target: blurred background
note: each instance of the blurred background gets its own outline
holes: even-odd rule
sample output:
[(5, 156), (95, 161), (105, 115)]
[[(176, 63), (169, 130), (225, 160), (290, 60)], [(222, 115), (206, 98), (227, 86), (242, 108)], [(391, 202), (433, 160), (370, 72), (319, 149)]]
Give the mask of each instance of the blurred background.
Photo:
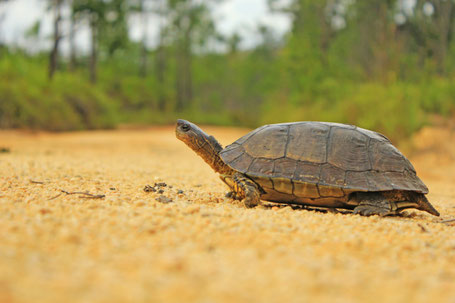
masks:
[(354, 124), (383, 132), (394, 140), (404, 139), (426, 124), (448, 120), (455, 115), (455, 0), (175, 0), (0, 0), (0, 128), (19, 128), (53, 130), (58, 131), (117, 127), (121, 125), (171, 124), (177, 118), (186, 118), (198, 123), (252, 127), (267, 123), (306, 120), (320, 120)]

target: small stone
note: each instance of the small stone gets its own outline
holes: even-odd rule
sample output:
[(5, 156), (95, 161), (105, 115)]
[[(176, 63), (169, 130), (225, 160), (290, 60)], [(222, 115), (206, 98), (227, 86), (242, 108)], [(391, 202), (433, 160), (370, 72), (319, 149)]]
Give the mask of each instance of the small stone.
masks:
[[(110, 190), (116, 190), (116, 188), (112, 187), (111, 186)], [(145, 191), (145, 188), (144, 189)]]
[(159, 197), (155, 199), (157, 201), (161, 203), (170, 203), (174, 201), (170, 198), (163, 195), (160, 195)]
[(155, 183), (154, 187), (165, 187), (168, 185), (164, 182), (158, 182), (160, 183)]
[(156, 189), (153, 187), (149, 185), (146, 185), (143, 190), (146, 192), (156, 192)]
[(0, 147), (0, 153), (10, 153), (11, 152), (10, 148), (6, 147)]
[(163, 189), (159, 189), (157, 192), (161, 194), (165, 192), (164, 191)]
[(182, 194), (185, 192), (183, 190), (179, 189), (177, 190), (177, 194)]

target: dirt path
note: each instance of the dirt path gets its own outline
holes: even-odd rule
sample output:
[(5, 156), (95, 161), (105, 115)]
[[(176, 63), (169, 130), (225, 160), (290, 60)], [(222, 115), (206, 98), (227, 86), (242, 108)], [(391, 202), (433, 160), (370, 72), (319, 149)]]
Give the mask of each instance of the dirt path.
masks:
[[(10, 147), (10, 153), (0, 153), (0, 302), (325, 302), (455, 302), (455, 223), (440, 223), (455, 216), (455, 136), (448, 131), (441, 129), (425, 129), (413, 139), (418, 150), (410, 157), (419, 174), (430, 189), (429, 199), (442, 215), (440, 219), (412, 209), (403, 217), (365, 217), (292, 209), (288, 207), (245, 209), (237, 202), (228, 201), (224, 196), (226, 188), (205, 163), (173, 136), (173, 128), (156, 128), (147, 130), (129, 130), (52, 134), (30, 134), (7, 131), (0, 132), (0, 147)], [(225, 145), (246, 132), (238, 129), (207, 128)], [(165, 182), (167, 186), (159, 187), (163, 192), (143, 192), (144, 185)], [(60, 190), (106, 196), (101, 199), (79, 194), (65, 194)], [(172, 199), (171, 203), (158, 203), (159, 195)]]

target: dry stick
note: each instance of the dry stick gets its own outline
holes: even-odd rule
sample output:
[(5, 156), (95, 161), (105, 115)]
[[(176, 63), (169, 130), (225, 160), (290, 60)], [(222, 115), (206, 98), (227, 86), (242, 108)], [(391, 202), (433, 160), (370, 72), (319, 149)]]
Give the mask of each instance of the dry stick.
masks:
[(429, 231), (426, 227), (419, 223), (417, 223), (417, 226), (420, 227), (421, 231), (423, 232), (427, 232), (428, 234)]
[(51, 200), (55, 199), (60, 196), (64, 193), (67, 195), (70, 195), (77, 194), (89, 196), (83, 198), (100, 199), (105, 197), (105, 195), (103, 194), (97, 195), (91, 194), (87, 192), (69, 192), (65, 190), (61, 190), (60, 189), (61, 193), (47, 200)]
[(453, 219), (449, 219), (441, 221), (439, 222), (442, 223), (446, 223), (455, 222), (455, 218)]
[(29, 181), (34, 184), (43, 184), (46, 183), (42, 181), (38, 181), (32, 180), (30, 179)]
[(59, 190), (63, 193), (68, 194), (66, 195), (79, 194), (89, 196), (89, 197), (94, 199), (99, 198), (103, 198), (106, 196), (103, 194), (97, 195), (91, 194), (87, 192), (70, 192), (63, 190)]
[(57, 198), (63, 194), (61, 193), (60, 193), (55, 196), (48, 199), (48, 200), (52, 200)]

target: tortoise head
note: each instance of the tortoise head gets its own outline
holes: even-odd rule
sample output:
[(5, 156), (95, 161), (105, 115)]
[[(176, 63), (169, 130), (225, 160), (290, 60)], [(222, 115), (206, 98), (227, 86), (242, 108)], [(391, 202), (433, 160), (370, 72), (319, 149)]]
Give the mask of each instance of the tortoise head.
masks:
[(224, 163), (219, 154), (222, 149), (222, 147), (214, 137), (207, 134), (194, 124), (188, 121), (179, 119), (176, 126), (176, 137), (187, 145), (192, 149), (200, 156), (217, 172), (223, 174), (233, 174), (232, 169)]
[(206, 144), (207, 140), (209, 136), (196, 125), (188, 121), (179, 119), (176, 126), (176, 137), (187, 145), (191, 148), (196, 151)]

